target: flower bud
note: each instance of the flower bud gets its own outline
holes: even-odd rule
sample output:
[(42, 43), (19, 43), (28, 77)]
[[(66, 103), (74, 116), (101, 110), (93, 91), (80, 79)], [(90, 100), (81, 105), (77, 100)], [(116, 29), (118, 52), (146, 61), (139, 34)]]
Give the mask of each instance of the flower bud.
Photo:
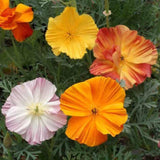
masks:
[(7, 132), (3, 140), (3, 143), (6, 148), (9, 148), (12, 144), (12, 140), (10, 136), (9, 132)]

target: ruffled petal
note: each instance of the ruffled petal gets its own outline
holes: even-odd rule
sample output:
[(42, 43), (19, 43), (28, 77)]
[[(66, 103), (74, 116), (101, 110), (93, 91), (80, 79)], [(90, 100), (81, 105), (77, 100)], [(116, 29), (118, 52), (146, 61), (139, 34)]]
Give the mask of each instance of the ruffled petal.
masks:
[(100, 110), (98, 112), (96, 116), (96, 126), (99, 131), (103, 134), (111, 134), (113, 137), (120, 133), (123, 129), (123, 124), (125, 124), (128, 118), (128, 116), (125, 108), (123, 107), (123, 103), (119, 102), (120, 103), (115, 103), (108, 105), (102, 106)]
[(114, 136), (118, 134), (122, 131), (123, 127), (123, 124), (125, 124), (127, 120), (128, 116), (126, 110), (123, 106), (123, 103), (119, 102), (120, 103), (115, 103), (108, 105), (104, 106), (99, 110), (97, 115), (96, 118), (96, 122), (97, 128), (101, 133), (106, 134), (112, 134), (110, 135)]
[(125, 80), (125, 85), (126, 83), (125, 89), (127, 89), (132, 88), (134, 84), (139, 84), (143, 82), (146, 78), (151, 76), (151, 65), (155, 64), (158, 56), (157, 51), (155, 47), (151, 41), (147, 40), (142, 36), (139, 36), (136, 31), (129, 30), (128, 28), (122, 25), (117, 25), (119, 26), (108, 28), (103, 28), (99, 30), (97, 37), (96, 44), (93, 51), (94, 51), (94, 55), (96, 59), (93, 63), (90, 68), (90, 72), (95, 75), (102, 75), (106, 77), (110, 77), (114, 79), (123, 80)]
[(50, 139), (55, 133), (56, 132), (51, 132), (47, 129), (39, 116), (36, 116), (32, 117), (32, 119), (30, 125), (27, 129), (26, 134), (25, 132), (22, 136), (28, 143), (32, 145), (41, 144), (42, 141)]
[[(125, 96), (125, 92), (123, 88), (114, 80), (110, 78), (100, 77), (96, 77), (88, 80), (88, 83), (90, 83), (92, 96), (94, 107), (95, 105), (97, 109), (101, 109), (102, 107), (103, 106), (116, 103), (118, 102), (122, 102), (123, 104)], [(104, 87), (99, 87), (102, 86)]]
[(9, 8), (5, 9), (1, 14), (0, 17), (0, 27), (5, 30), (12, 30), (16, 28), (17, 26), (17, 24), (15, 20), (14, 22), (15, 12), (15, 8)]
[(13, 132), (15, 132), (19, 134), (24, 134), (26, 131), (31, 122), (32, 117), (31, 116), (28, 111), (26, 111), (23, 107), (23, 106), (19, 107), (13, 107), (8, 110), (6, 114), (6, 125), (9, 130)]
[(24, 40), (32, 35), (33, 31), (29, 24), (27, 23), (21, 23), (17, 24), (17, 27), (16, 28), (12, 30), (12, 32), (16, 40), (20, 42), (24, 41)]
[(32, 104), (33, 102), (33, 97), (32, 92), (30, 87), (29, 89), (28, 82), (27, 82), (25, 83), (24, 83), (20, 85), (15, 86), (12, 90), (11, 95), (10, 93), (10, 98), (12, 102), (12, 106), (15, 105), (13, 106), (18, 106), (22, 107), (20, 106), (26, 107)]
[(92, 95), (91, 94), (90, 84), (85, 81), (86, 82), (80, 82), (82, 83), (75, 84), (67, 89), (61, 96), (60, 101), (60, 105), (61, 109), (66, 115), (75, 116), (87, 116), (91, 114)]
[[(114, 137), (118, 134), (123, 130), (123, 125), (119, 126), (119, 123), (118, 125), (110, 121), (106, 116), (107, 115), (97, 115), (96, 118), (96, 126), (97, 130), (103, 134), (109, 134), (113, 136)], [(120, 117), (122, 116), (117, 116), (117, 118)]]
[(57, 112), (59, 113), (53, 114), (49, 113), (45, 113), (45, 114), (41, 116), (41, 118), (44, 124), (49, 131), (54, 132), (58, 130), (58, 129), (63, 127), (66, 123), (67, 122), (67, 118), (66, 115), (64, 115), (62, 111)]
[[(40, 103), (44, 104), (49, 103), (49, 102), (55, 95), (56, 90), (57, 90), (55, 86), (56, 85), (54, 85), (50, 82), (44, 78), (36, 78), (33, 83), (32, 91), (34, 96), (34, 102), (36, 103)], [(54, 102), (55, 106), (56, 105), (60, 102)]]
[(125, 80), (126, 86), (125, 88), (127, 89), (132, 87), (135, 84), (139, 84), (143, 82), (146, 78), (146, 77), (150, 77), (151, 75), (151, 66), (148, 64), (135, 64), (127, 63), (127, 65), (123, 67), (123, 69), (120, 75), (120, 79), (123, 80), (121, 79)]
[(114, 62), (104, 60), (102, 59), (103, 60), (97, 59), (95, 59), (90, 67), (90, 73), (94, 75), (101, 75), (106, 77), (110, 77), (114, 79), (120, 80), (120, 76), (116, 71), (116, 66), (112, 63)]
[(101, 144), (105, 142), (107, 139), (107, 135), (104, 135), (102, 134), (96, 129), (95, 120), (93, 116), (89, 116), (85, 117), (71, 117), (68, 122), (68, 126), (66, 130), (66, 135), (73, 140), (75, 140), (82, 144), (85, 144), (92, 147), (92, 146), (96, 146)]
[(12, 104), (10, 97), (11, 96), (9, 96), (6, 101), (4, 105), (2, 107), (1, 111), (3, 115), (6, 115)]
[(123, 25), (117, 25), (119, 26), (108, 28), (104, 28), (100, 29), (97, 35), (96, 44), (93, 50), (94, 51), (94, 55), (95, 57), (100, 59), (104, 59), (104, 57), (102, 53), (103, 52), (107, 50), (111, 50), (112, 48), (116, 46), (120, 46), (121, 44), (121, 37), (123, 34), (125, 32), (129, 30), (129, 28)]
[(143, 36), (138, 36), (136, 31), (132, 31), (130, 30), (125, 33), (122, 38), (121, 48), (122, 52), (122, 55), (126, 56), (125, 60), (128, 62), (134, 63), (137, 64), (143, 63), (152, 64), (152, 65), (155, 64), (158, 56), (157, 51), (155, 47), (151, 41), (150, 40), (146, 40)]
[(0, 4), (1, 2), (0, 9), (0, 13), (2, 13), (5, 9), (9, 8), (9, 0), (1, 0)]
[(32, 8), (27, 6), (23, 4), (18, 4), (15, 10), (16, 14), (15, 17), (15, 21), (18, 23), (31, 22), (33, 19), (33, 13)]
[(81, 41), (83, 41), (85, 45), (85, 48), (88, 48), (89, 50), (93, 49), (93, 48), (95, 44), (96, 36), (98, 32), (98, 29), (92, 17), (86, 14), (84, 14), (80, 16), (79, 19), (79, 23), (77, 27), (77, 32), (80, 36)]
[(82, 58), (87, 51), (86, 52), (87, 47), (88, 49), (92, 49), (94, 45), (98, 29), (92, 18), (88, 15), (84, 14), (80, 16), (79, 17), (78, 13), (74, 7), (66, 7), (62, 13), (61, 14), (61, 15), (54, 18), (49, 18), (48, 29), (46, 33), (46, 39), (48, 43), (52, 48), (52, 50), (55, 55), (59, 55), (61, 52), (66, 53), (69, 57), (74, 59), (78, 59)]

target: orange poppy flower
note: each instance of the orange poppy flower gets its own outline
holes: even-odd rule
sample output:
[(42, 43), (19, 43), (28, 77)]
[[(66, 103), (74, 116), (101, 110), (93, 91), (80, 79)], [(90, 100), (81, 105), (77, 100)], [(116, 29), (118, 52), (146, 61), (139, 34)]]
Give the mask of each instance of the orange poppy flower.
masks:
[(123, 125), (127, 120), (128, 116), (127, 115), (126, 110), (123, 106), (124, 103), (125, 93), (124, 89), (114, 80), (110, 78), (100, 77), (95, 77), (85, 81), (75, 84), (67, 89), (61, 96), (60, 103), (61, 110), (67, 115), (72, 116), (68, 122), (68, 126), (66, 131), (66, 135), (70, 138), (79, 142), (85, 144), (89, 146), (95, 146), (99, 145), (107, 140), (107, 133), (114, 137), (118, 134), (123, 130)]
[(90, 73), (96, 75), (102, 75), (106, 77), (110, 77), (114, 79), (123, 80), (121, 79), (125, 80), (126, 85), (125, 89), (132, 88), (134, 84), (139, 84), (143, 82), (146, 78), (151, 76), (151, 65), (155, 64), (158, 56), (156, 48), (150, 40), (146, 40), (144, 37), (137, 35), (137, 31), (133, 30), (131, 30), (125, 26), (123, 25), (117, 25), (119, 26), (108, 28), (104, 28), (100, 29), (98, 34), (97, 37), (96, 44), (93, 51), (94, 51), (94, 55), (96, 59), (93, 63), (90, 68)]
[(23, 4), (19, 4), (17, 7), (13, 8), (9, 8), (9, 0), (1, 0), (0, 11), (0, 27), (5, 30), (11, 30), (16, 40), (20, 42), (24, 41), (26, 38), (32, 35), (33, 31), (30, 26), (28, 22), (31, 22), (33, 18), (33, 13), (32, 8), (27, 6)]

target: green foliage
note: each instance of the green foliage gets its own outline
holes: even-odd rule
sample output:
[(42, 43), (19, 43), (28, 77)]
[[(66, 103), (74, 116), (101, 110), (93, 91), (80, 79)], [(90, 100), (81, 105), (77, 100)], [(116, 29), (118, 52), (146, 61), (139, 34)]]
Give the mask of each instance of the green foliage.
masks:
[[(19, 135), (9, 132), (12, 142), (11, 146), (7, 148), (3, 145), (3, 140), (8, 131), (5, 125), (4, 117), (0, 112), (0, 160), (20, 160), (24, 157), (28, 160), (51, 160), (82, 160), (140, 160), (144, 159), (147, 160), (159, 158), (160, 152), (154, 140), (159, 140), (160, 138), (160, 87), (160, 57), (153, 69), (153, 73), (152, 78), (148, 79), (142, 84), (131, 89), (126, 92), (126, 97), (124, 106), (127, 110), (129, 117), (122, 133), (114, 138), (109, 136), (107, 142), (99, 146), (91, 148), (68, 139), (65, 134), (65, 127), (59, 130), (52, 139), (44, 142), (40, 145), (35, 146), (31, 146), (24, 141)], [(57, 94), (60, 96), (66, 88), (77, 82), (83, 81), (91, 77), (88, 69), (93, 60), (93, 55), (92, 51), (81, 60), (72, 60), (64, 54), (61, 54), (58, 58), (53, 54), (45, 39), (45, 30), (46, 32), (49, 17), (54, 17), (60, 14), (66, 5), (56, 0), (54, 4), (52, 0), (12, 0), (12, 5), (13, 7), (20, 3), (23, 3), (32, 7), (34, 11), (34, 19), (31, 24), (34, 29), (34, 34), (32, 36), (22, 43), (16, 42), (10, 32), (0, 29), (0, 106), (2, 106), (9, 95), (12, 88), (16, 85), (26, 81), (31, 80), (37, 77), (44, 77), (48, 79), (57, 86)], [(120, 24), (126, 25), (130, 28), (136, 30), (145, 37), (153, 41), (158, 46), (160, 46), (160, 4), (159, 0), (109, 0), (111, 13), (113, 14), (109, 17), (110, 21), (110, 26), (114, 26)], [(104, 8), (104, 2), (100, 0), (77, 0), (77, 9), (80, 14), (85, 13), (90, 14), (94, 19), (99, 28), (106, 26), (106, 18), (103, 14)], [(120, 85), (125, 85), (122, 81)]]

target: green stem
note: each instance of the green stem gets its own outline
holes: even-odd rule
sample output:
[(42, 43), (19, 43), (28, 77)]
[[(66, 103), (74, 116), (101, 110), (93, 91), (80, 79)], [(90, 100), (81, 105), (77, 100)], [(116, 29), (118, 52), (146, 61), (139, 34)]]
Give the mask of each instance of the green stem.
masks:
[(61, 0), (59, 0), (59, 2), (66, 6), (66, 2), (64, 2)]
[(52, 138), (51, 141), (49, 152), (49, 160), (52, 160), (52, 151), (54, 143), (54, 138)]
[[(16, 63), (17, 67), (20, 67), (18, 68), (22, 69), (21, 65), (20, 61), (21, 62), (20, 58), (21, 60), (20, 55), (20, 54), (16, 46), (13, 36), (11, 35), (12, 44), (13, 46), (15, 55), (17, 60), (16, 62), (15, 64), (15, 60), (14, 61), (15, 65)], [(12, 59), (13, 59), (13, 58), (12, 57)]]
[(91, 53), (90, 55), (89, 51), (86, 55), (87, 60), (88, 64), (88, 66), (89, 68), (92, 63)]
[(152, 138), (148, 136), (144, 135), (145, 139), (146, 137), (147, 139), (152, 141), (153, 142), (157, 143), (157, 145), (159, 141)]
[[(107, 0), (105, 0), (105, 8), (107, 14), (109, 11), (109, 1)], [(107, 27), (108, 29), (110, 25), (109, 24), (109, 16), (106, 16), (106, 21)]]
[(8, 57), (17, 67), (21, 68), (21, 67), (14, 58), (10, 55), (6, 49), (4, 51)]
[(77, 5), (76, 0), (69, 0), (70, 5), (73, 7), (77, 8)]
[(4, 46), (5, 35), (5, 31), (1, 29), (0, 32), (0, 42), (1, 46)]
[(57, 77), (57, 83), (61, 82), (60, 81), (60, 76), (61, 66), (60, 62), (58, 62), (58, 66)]
[(9, 149), (7, 149), (8, 155), (8, 160), (13, 160), (13, 158)]

